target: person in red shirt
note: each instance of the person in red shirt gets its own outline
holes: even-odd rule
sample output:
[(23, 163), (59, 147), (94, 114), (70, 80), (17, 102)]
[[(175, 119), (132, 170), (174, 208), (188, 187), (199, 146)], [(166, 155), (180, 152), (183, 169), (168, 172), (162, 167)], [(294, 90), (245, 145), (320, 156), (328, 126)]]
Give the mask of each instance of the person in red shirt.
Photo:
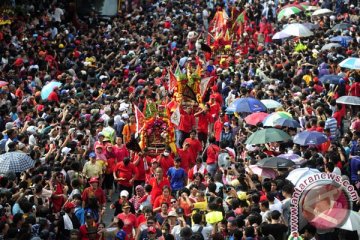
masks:
[(126, 233), (127, 239), (131, 240), (135, 239), (133, 232), (136, 232), (137, 226), (138, 228), (137, 220), (136, 216), (130, 212), (130, 208), (131, 206), (127, 203), (126, 203), (122, 206), (123, 212), (119, 214), (118, 214), (114, 221), (116, 224), (118, 221), (118, 219), (120, 219), (124, 222), (124, 226), (123, 229)]
[(203, 144), (203, 146), (205, 146), (207, 142), (209, 125), (210, 124), (213, 122), (213, 119), (209, 111), (210, 107), (209, 104), (206, 104), (203, 110), (201, 110), (193, 115), (195, 116), (193, 117), (198, 117), (198, 127), (197, 125), (198, 138)]
[(151, 164), (149, 168), (147, 169), (145, 174), (146, 176), (146, 182), (147, 182), (151, 181), (149, 180), (155, 177), (155, 172), (158, 167), (159, 167), (159, 163), (157, 159), (156, 158), (152, 158), (154, 159), (151, 159)]
[(202, 150), (202, 146), (201, 142), (197, 139), (196, 138), (196, 131), (194, 130), (193, 129), (190, 133), (190, 138), (185, 139), (184, 143), (189, 143), (190, 146), (189, 147), (190, 153), (191, 151), (190, 167), (194, 166), (196, 160), (198, 155), (200, 154)]
[(158, 167), (155, 172), (155, 177), (151, 179), (150, 178), (149, 184), (152, 188), (150, 195), (151, 195), (151, 203), (153, 204), (156, 198), (162, 194), (162, 190), (164, 186), (166, 186), (170, 187), (170, 183), (168, 179), (163, 176), (163, 171), (161, 167)]
[(57, 172), (54, 180), (53, 187), (53, 193), (51, 197), (51, 199), (53, 207), (52, 209), (54, 213), (56, 213), (60, 212), (62, 207), (65, 202), (65, 198), (64, 196), (65, 192), (64, 177), (62, 173), (61, 172)]
[(125, 157), (123, 161), (117, 163), (114, 170), (113, 177), (114, 175), (114, 180), (117, 181), (119, 188), (120, 191), (125, 190), (129, 191), (129, 197), (131, 197), (132, 193), (133, 184), (136, 177), (136, 172), (134, 164), (130, 162), (130, 158), (129, 157)]
[(133, 160), (132, 162), (135, 167), (136, 177), (135, 175), (134, 185), (135, 189), (137, 185), (143, 185), (145, 182), (146, 175), (145, 174), (145, 167), (147, 170), (148, 166), (148, 161), (145, 152), (139, 152), (134, 155)]
[(215, 85), (211, 88), (212, 90), (212, 94), (210, 95), (210, 99), (213, 98), (214, 98), (219, 105), (220, 106), (222, 106), (223, 102), (223, 99), (221, 95), (218, 91), (218, 89), (217, 85)]
[(91, 240), (89, 239), (98, 240), (100, 237), (101, 236), (97, 233), (98, 225), (95, 221), (91, 212), (87, 212), (85, 215), (85, 224), (81, 226), (80, 225), (79, 232), (80, 234), (79, 239), (82, 240)]
[(161, 154), (157, 157), (157, 161), (160, 165), (161, 169), (162, 167), (163, 172), (167, 173), (167, 172), (169, 168), (174, 166), (174, 159), (171, 154), (171, 149), (170, 147), (166, 147), (166, 148), (162, 154)]
[(18, 85), (20, 86), (16, 89), (15, 96), (17, 97), (19, 102), (21, 102), (24, 94), (24, 82), (22, 82)]
[(346, 112), (345, 114), (346, 109), (345, 111), (345, 105), (340, 104), (336, 104), (336, 109), (333, 115), (333, 117), (337, 120), (337, 124), (340, 129), (341, 132), (342, 130), (342, 121), (345, 116)]
[(182, 149), (178, 148), (177, 151), (178, 154), (181, 159), (181, 163), (180, 167), (184, 169), (186, 173), (190, 168), (190, 167), (194, 165), (195, 163), (195, 159), (193, 163), (192, 160), (192, 152), (190, 149), (190, 145), (188, 142), (184, 142), (183, 147)]
[(130, 157), (130, 154), (124, 143), (123, 145), (123, 139), (121, 137), (117, 137), (116, 140), (114, 148), (115, 148), (114, 150), (116, 157), (117, 162), (121, 162), (126, 157)]
[(183, 145), (184, 140), (190, 136), (190, 132), (195, 126), (195, 118), (193, 114), (192, 113), (192, 108), (191, 106), (187, 106), (183, 111), (180, 107), (180, 122), (178, 128), (176, 132), (177, 133), (176, 140), (176, 144), (179, 148), (180, 147)]
[(206, 166), (203, 164), (201, 156), (196, 159), (196, 163), (195, 166), (188, 171), (188, 176), (189, 182), (192, 182), (194, 179), (194, 175), (197, 173), (201, 173), (204, 177), (207, 173)]
[(60, 99), (59, 101), (58, 93), (59, 91), (58, 87), (54, 87), (52, 92), (49, 95), (47, 99), (48, 101), (53, 102), (59, 103)]
[(114, 148), (112, 144), (109, 143), (106, 145), (105, 156), (107, 160), (107, 163), (105, 171), (103, 184), (104, 190), (108, 192), (108, 199), (112, 199), (113, 192), (113, 188), (114, 182), (113, 173), (115, 169), (117, 162), (116, 156)]
[(352, 84), (349, 91), (349, 95), (354, 96), (360, 97), (360, 79), (357, 77), (355, 80), (354, 84), (353, 82)]
[(105, 193), (99, 186), (99, 179), (94, 177), (89, 180), (90, 187), (85, 188), (82, 194), (82, 207), (84, 208), (86, 207), (88, 203), (88, 199), (91, 198), (95, 197), (97, 200), (101, 210), (101, 214), (102, 216), (106, 208), (106, 197)]
[(161, 204), (163, 203), (167, 203), (168, 205), (168, 207), (171, 203), (171, 201), (173, 198), (170, 193), (171, 193), (170, 187), (168, 186), (164, 186), (162, 190), (162, 194), (155, 199), (153, 206), (153, 211), (155, 212), (159, 212), (161, 209)]
[(220, 149), (215, 143), (216, 139), (213, 136), (209, 138), (209, 145), (206, 150), (207, 157), (206, 161), (208, 174), (209, 173), (213, 176), (215, 175), (217, 168), (217, 159)]
[(224, 116), (225, 114), (224, 113), (220, 113), (220, 117), (219, 118), (214, 124), (214, 135), (216, 142), (220, 142), (221, 133), (223, 128), (223, 125), (225, 121), (225, 116)]

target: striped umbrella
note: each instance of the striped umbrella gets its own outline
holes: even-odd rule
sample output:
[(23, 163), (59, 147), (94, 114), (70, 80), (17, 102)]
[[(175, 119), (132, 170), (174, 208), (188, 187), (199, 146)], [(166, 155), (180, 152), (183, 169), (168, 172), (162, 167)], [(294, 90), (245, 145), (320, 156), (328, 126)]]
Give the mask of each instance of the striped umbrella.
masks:
[(292, 15), (298, 14), (304, 10), (301, 7), (297, 6), (291, 6), (289, 7), (284, 8), (279, 12), (277, 17), (278, 21), (282, 20), (284, 18), (288, 18)]
[(0, 173), (14, 172), (17, 173), (27, 170), (33, 167), (34, 167), (35, 162), (31, 159), (31, 157), (26, 154), (22, 152), (8, 152), (1, 155), (0, 156)]
[(339, 65), (339, 66), (343, 68), (347, 68), (356, 70), (360, 70), (360, 58), (356, 58), (350, 57), (352, 58), (348, 58), (342, 61)]

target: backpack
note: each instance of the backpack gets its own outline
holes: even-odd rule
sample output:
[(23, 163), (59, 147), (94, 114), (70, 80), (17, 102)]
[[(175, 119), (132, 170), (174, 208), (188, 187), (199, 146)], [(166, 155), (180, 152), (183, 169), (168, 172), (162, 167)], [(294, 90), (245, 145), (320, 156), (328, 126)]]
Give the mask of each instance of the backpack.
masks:
[(203, 235), (202, 234), (203, 226), (200, 226), (198, 230), (194, 233), (192, 235), (190, 239), (193, 240), (205, 240)]

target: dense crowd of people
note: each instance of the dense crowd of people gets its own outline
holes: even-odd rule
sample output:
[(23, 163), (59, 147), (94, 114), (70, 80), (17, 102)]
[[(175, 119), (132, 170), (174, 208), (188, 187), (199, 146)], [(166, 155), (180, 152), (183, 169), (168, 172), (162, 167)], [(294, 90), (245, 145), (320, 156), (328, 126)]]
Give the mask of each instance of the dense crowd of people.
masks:
[[(279, 9), (288, 4), (301, 4), (293, 1), (193, 1), (189, 0), (167, 1), (120, 1), (119, 15), (109, 18), (101, 18), (95, 11), (81, 19), (75, 16), (71, 3), (59, 0), (38, 0), (15, 4), (10, 12), (2, 13), (11, 19), (11, 24), (0, 25), (0, 152), (9, 156), (25, 152), (35, 163), (31, 169), (2, 172), (0, 178), (0, 239), (34, 240), (39, 239), (97, 239), (139, 240), (152, 239), (204, 239), (223, 240), (287, 239), (290, 235), (290, 202), (295, 185), (286, 179), (293, 168), (277, 168), (272, 177), (254, 173), (252, 166), (262, 159), (283, 154), (297, 154), (301, 159), (301, 167), (310, 167), (326, 173), (335, 173), (350, 181), (359, 191), (360, 153), (360, 115), (357, 107), (336, 103), (337, 98), (348, 95), (360, 97), (360, 71), (338, 67), (339, 63), (348, 57), (360, 57), (359, 10), (358, 1), (312, 1), (307, 4), (333, 10), (333, 16), (312, 17), (304, 13), (277, 20)], [(134, 139), (138, 139), (138, 120), (134, 106), (144, 112), (149, 102), (165, 106), (175, 98), (169, 86), (168, 73), (178, 67), (185, 74), (190, 65), (194, 70), (198, 64), (202, 67), (202, 77), (212, 77), (201, 104), (180, 105), (180, 122), (175, 128), (176, 151), (169, 146), (155, 157), (145, 148), (139, 151), (134, 148)], [(300, 124), (300, 128), (282, 127), (291, 137), (304, 130), (326, 133), (328, 141), (316, 146), (300, 146), (290, 141), (252, 145), (244, 144), (251, 134), (265, 127), (260, 123), (251, 126), (244, 119), (248, 114), (227, 113), (226, 109), (236, 98), (274, 99), (283, 106), (267, 112), (286, 112)], [(199, 42), (206, 43), (212, 18), (219, 9), (225, 9), (231, 19), (234, 12), (247, 14), (242, 34), (232, 36), (232, 50), (226, 51), (227, 61), (219, 60), (214, 52), (210, 58)], [(318, 229), (310, 224), (304, 225), (296, 239), (317, 240), (358, 239), (356, 222), (354, 232), (338, 228)], [(318, 28), (310, 38), (273, 40), (272, 36), (287, 24), (295, 22), (305, 23), (310, 21)], [(323, 46), (336, 36), (352, 39), (341, 41), (341, 46), (322, 50)], [(337, 83), (324, 83), (318, 79), (329, 73), (342, 77)], [(62, 84), (52, 87), (45, 99), (42, 94), (45, 86), (56, 81)], [(346, 28), (333, 29), (338, 23), (348, 24)], [(353, 202), (353, 210), (358, 211), (359, 202)], [(110, 222), (105, 215), (114, 212)]]

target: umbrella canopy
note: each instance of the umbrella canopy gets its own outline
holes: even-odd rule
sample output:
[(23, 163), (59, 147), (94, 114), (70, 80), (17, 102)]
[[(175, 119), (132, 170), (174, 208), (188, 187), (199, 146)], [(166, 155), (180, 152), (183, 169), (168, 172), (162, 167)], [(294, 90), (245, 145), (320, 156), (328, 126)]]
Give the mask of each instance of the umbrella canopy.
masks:
[(330, 38), (330, 41), (333, 42), (350, 42), (354, 39), (352, 37), (348, 36), (337, 36)]
[(59, 87), (63, 84), (62, 83), (55, 81), (51, 81), (53, 82), (50, 82), (43, 87), (41, 91), (41, 97), (43, 100), (47, 99), (51, 92), (53, 91), (54, 87)]
[(342, 61), (339, 65), (340, 67), (352, 69), (356, 70), (360, 70), (360, 58), (356, 58), (350, 57), (352, 58), (348, 58)]
[(277, 126), (293, 128), (299, 128), (301, 127), (299, 123), (296, 120), (292, 119), (283, 118), (279, 118), (275, 120), (272, 123), (272, 125), (263, 125), (266, 126), (275, 127)]
[(242, 112), (249, 113), (266, 111), (266, 109), (265, 105), (258, 100), (254, 98), (239, 98), (232, 102), (226, 110), (226, 111), (233, 112)]
[(8, 85), (8, 82), (4, 81), (0, 81), (0, 87), (2, 87)]
[(286, 179), (293, 183), (296, 186), (298, 182), (299, 182), (304, 178), (308, 177), (317, 173), (320, 173), (320, 171), (316, 169), (308, 168), (298, 168), (291, 171)]
[(318, 6), (304, 5), (302, 4), (304, 3), (299, 4), (306, 10), (304, 11), (311, 12), (309, 11), (314, 11), (320, 8)]
[(313, 12), (312, 15), (313, 16), (326, 16), (334, 14), (332, 13), (334, 12), (328, 9), (324, 8), (325, 9), (319, 9)]
[(325, 44), (321, 49), (321, 51), (330, 50), (333, 48), (337, 48), (342, 47), (340, 44), (336, 43), (327, 43), (329, 44)]
[(358, 233), (359, 236), (360, 234), (360, 226), (359, 224), (360, 220), (360, 216), (359, 212), (358, 212), (351, 210), (350, 209), (350, 213), (346, 221), (340, 226), (338, 226), (338, 228), (350, 231), (357, 231)]
[(321, 79), (319, 79), (323, 84), (327, 83), (332, 84), (339, 84), (340, 79), (342, 79), (342, 77), (338, 75), (333, 75), (329, 74), (331, 75), (325, 75), (319, 78)]
[(324, 134), (316, 131), (304, 131), (295, 135), (293, 142), (302, 146), (317, 145), (324, 143), (324, 142), (328, 141), (328, 137)]
[(273, 128), (269, 128), (265, 129), (262, 129), (255, 132), (249, 136), (245, 143), (251, 145), (261, 144), (273, 142), (287, 141), (287, 140), (291, 139), (290, 135), (289, 135), (285, 132), (281, 130)]
[(276, 175), (277, 177), (277, 173), (274, 169), (268, 168), (263, 168), (256, 165), (250, 165), (249, 167), (245, 169), (247, 172), (251, 172), (257, 175), (263, 177), (261, 178), (266, 178), (275, 179)]
[(349, 105), (358, 105), (356, 106), (360, 105), (360, 97), (354, 96), (341, 96), (343, 97), (339, 97), (336, 101), (336, 103), (339, 103)]
[(293, 23), (286, 26), (285, 29), (282, 30), (282, 32), (288, 34), (292, 36), (301, 37), (308, 37), (313, 35), (313, 32), (312, 32), (306, 27), (302, 24), (297, 23)]
[(264, 119), (262, 123), (263, 123), (264, 126), (274, 126), (274, 122), (277, 120), (282, 118), (287, 119), (291, 119), (293, 118), (286, 114), (285, 114), (282, 112), (277, 112), (273, 113), (268, 116)]
[(319, 28), (319, 25), (313, 23), (307, 22), (302, 24), (310, 30), (314, 30), (315, 28), (315, 30)]
[(307, 161), (300, 156), (296, 154), (287, 153), (289, 154), (287, 154), (283, 154), (276, 156), (278, 157), (285, 158), (293, 161), (296, 165), (300, 165), (305, 162)]
[(269, 115), (268, 113), (260, 112), (255, 112), (257, 113), (253, 113), (244, 118), (245, 122), (250, 125), (256, 126), (256, 125), (264, 120), (264, 118), (265, 118)]
[(260, 101), (265, 105), (267, 109), (276, 109), (274, 108), (282, 107), (282, 104), (272, 99), (264, 99)]
[(338, 23), (340, 24), (336, 24), (332, 29), (333, 31), (344, 30), (349, 29), (352, 25), (348, 23)]
[(275, 40), (278, 39), (282, 39), (287, 38), (292, 36), (290, 35), (285, 33), (281, 31), (276, 33), (275, 33), (273, 37), (271, 38)]
[(1, 155), (0, 156), (0, 173), (14, 172), (17, 173), (27, 170), (33, 167), (34, 167), (35, 162), (31, 159), (31, 157), (26, 154), (22, 152), (8, 152)]
[(280, 10), (277, 16), (277, 18), (279, 21), (283, 19), (284, 18), (288, 18), (292, 15), (298, 14), (299, 13), (303, 11), (303, 10), (304, 9), (299, 6), (288, 6), (290, 7), (286, 7)]
[(260, 160), (257, 164), (257, 166), (265, 168), (286, 168), (294, 166), (295, 164), (294, 162), (288, 159), (279, 157), (270, 157)]

